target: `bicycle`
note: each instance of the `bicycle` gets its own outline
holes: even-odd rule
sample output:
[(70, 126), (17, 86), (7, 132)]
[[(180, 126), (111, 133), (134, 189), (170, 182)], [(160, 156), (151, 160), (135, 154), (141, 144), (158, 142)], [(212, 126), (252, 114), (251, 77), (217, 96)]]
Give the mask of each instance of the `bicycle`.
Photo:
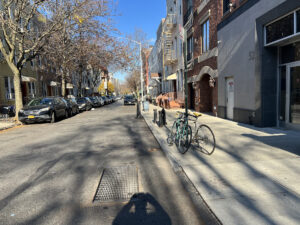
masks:
[[(180, 112), (176, 112), (179, 114), (178, 118), (174, 122), (172, 128), (168, 136), (167, 140), (168, 144), (173, 145), (174, 141), (180, 153), (184, 154), (188, 150), (192, 144), (195, 149), (199, 150), (204, 153), (210, 155), (214, 152), (216, 143), (214, 133), (208, 125), (202, 124), (197, 127), (197, 121), (201, 114), (199, 113), (187, 114)], [(188, 123), (189, 117), (193, 117), (195, 120), (193, 121), (195, 125), (195, 129), (196, 131), (194, 136), (192, 135), (192, 131), (191, 127)]]

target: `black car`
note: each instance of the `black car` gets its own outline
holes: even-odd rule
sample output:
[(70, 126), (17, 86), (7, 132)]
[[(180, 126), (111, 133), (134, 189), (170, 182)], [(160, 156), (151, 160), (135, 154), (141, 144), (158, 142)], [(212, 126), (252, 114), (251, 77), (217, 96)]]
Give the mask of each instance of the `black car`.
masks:
[(68, 117), (67, 106), (66, 104), (61, 98), (57, 97), (46, 97), (44, 98), (36, 98), (32, 100), (24, 107), (19, 111), (18, 116), (19, 114), (19, 119), (22, 123), (39, 122), (49, 122), (53, 123), (59, 118), (66, 118)]
[(136, 102), (135, 97), (131, 95), (128, 95), (124, 97), (124, 105), (134, 105)]
[(70, 117), (79, 113), (79, 107), (77, 103), (75, 98), (68, 98), (64, 100), (67, 102), (68, 106), (68, 113)]
[(109, 102), (110, 103), (114, 102), (113, 101), (112, 97), (108, 95), (106, 96)]
[(77, 98), (76, 100), (78, 104), (79, 108), (79, 111), (87, 111), (91, 110), (93, 106), (92, 107), (92, 103), (89, 98), (85, 97), (79, 97), (81, 98)]
[(92, 106), (96, 108), (96, 107), (100, 107), (101, 106), (101, 102), (99, 101), (97, 97), (89, 97), (89, 98), (91, 101), (92, 102)]

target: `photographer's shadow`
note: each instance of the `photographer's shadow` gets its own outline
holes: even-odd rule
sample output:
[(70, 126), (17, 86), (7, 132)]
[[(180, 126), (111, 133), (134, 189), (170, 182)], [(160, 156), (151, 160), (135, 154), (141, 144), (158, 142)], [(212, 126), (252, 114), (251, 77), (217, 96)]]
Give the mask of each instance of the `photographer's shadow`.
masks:
[(155, 225), (159, 224), (164, 225), (171, 225), (171, 219), (159, 203), (158, 203), (153, 196), (147, 193), (137, 193), (132, 196), (130, 200), (122, 209), (118, 214), (114, 221), (113, 220), (113, 225)]

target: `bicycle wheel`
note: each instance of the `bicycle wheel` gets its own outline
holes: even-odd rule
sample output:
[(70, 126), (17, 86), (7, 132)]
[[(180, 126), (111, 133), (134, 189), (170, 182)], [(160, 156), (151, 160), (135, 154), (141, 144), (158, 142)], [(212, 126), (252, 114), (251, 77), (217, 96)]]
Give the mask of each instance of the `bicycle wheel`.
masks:
[(185, 125), (181, 128), (182, 130), (180, 131), (184, 132), (180, 134), (177, 147), (180, 153), (182, 154), (186, 153), (186, 152), (189, 148), (191, 143), (192, 137), (192, 130), (190, 126), (189, 125)]
[(167, 142), (169, 145), (172, 145), (174, 142), (176, 132), (177, 128), (176, 130), (177, 121), (174, 121), (173, 125), (172, 126), (171, 130), (168, 135)]
[(196, 146), (194, 146), (206, 154), (210, 155), (214, 152), (215, 148), (215, 137), (212, 130), (206, 125), (202, 124), (203, 125), (200, 125), (196, 132), (195, 138), (194, 138)]

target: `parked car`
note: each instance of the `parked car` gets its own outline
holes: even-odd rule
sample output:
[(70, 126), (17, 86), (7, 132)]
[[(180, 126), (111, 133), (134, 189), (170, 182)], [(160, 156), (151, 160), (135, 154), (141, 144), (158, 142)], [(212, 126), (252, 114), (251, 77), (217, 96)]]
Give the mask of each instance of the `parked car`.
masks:
[(24, 123), (37, 122), (49, 122), (53, 123), (59, 118), (67, 118), (68, 116), (67, 106), (66, 104), (61, 98), (57, 97), (47, 97), (43, 98), (36, 98), (32, 100), (24, 107), (18, 112), (19, 118), (20, 121)]
[(68, 111), (69, 117), (70, 117), (79, 113), (79, 107), (77, 103), (75, 98), (69, 98), (65, 99), (68, 105)]
[(124, 105), (134, 105), (136, 102), (135, 97), (131, 95), (128, 95), (124, 97)]
[(110, 103), (114, 102), (113, 101), (112, 97), (108, 95), (106, 96), (109, 102)]
[(8, 117), (14, 117), (15, 115), (15, 106), (13, 105), (10, 105), (6, 106), (1, 106), (0, 109), (0, 114), (4, 115)]
[(102, 107), (104, 104), (105, 104), (103, 99), (99, 96), (96, 96), (96, 97), (99, 101)]
[(101, 97), (103, 100), (105, 105), (109, 104), (109, 99), (107, 97), (103, 96)]
[(92, 105), (94, 108), (102, 106), (101, 105), (101, 103), (98, 98), (94, 96), (95, 97), (87, 97), (91, 100), (92, 104)]
[(79, 111), (87, 111), (92, 109), (92, 102), (88, 99), (90, 98), (84, 97), (80, 97), (76, 99), (77, 102), (79, 107)]

